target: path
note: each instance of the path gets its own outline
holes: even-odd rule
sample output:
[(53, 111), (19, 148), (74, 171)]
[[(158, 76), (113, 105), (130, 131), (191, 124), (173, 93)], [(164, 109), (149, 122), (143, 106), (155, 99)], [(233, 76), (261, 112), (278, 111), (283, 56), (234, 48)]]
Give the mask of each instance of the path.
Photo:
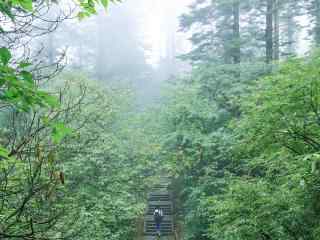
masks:
[(157, 205), (162, 209), (164, 213), (164, 217), (163, 221), (161, 225), (161, 239), (165, 240), (166, 239), (174, 239), (174, 234), (173, 211), (173, 203), (171, 197), (170, 191), (168, 190), (168, 186), (171, 180), (166, 177), (161, 177), (160, 184), (156, 186), (149, 192), (148, 197), (148, 204), (147, 211), (145, 216), (144, 225), (144, 230), (145, 240), (152, 240), (156, 239), (156, 230), (155, 223), (153, 219), (153, 213)]

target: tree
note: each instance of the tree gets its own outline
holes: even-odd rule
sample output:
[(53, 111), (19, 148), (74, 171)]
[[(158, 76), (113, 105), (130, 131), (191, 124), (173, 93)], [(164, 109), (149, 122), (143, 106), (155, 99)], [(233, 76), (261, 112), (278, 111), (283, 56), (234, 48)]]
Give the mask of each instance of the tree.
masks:
[(297, 36), (298, 31), (300, 28), (298, 21), (296, 19), (297, 16), (301, 15), (301, 9), (303, 9), (303, 6), (301, 6), (301, 2), (294, 0), (290, 0), (285, 2), (283, 6), (285, 10), (283, 12), (282, 16), (280, 16), (285, 27), (285, 28), (283, 33), (284, 37), (281, 44), (285, 46), (284, 52), (284, 55), (295, 55), (297, 48)]
[[(41, 65), (26, 54), (21, 57), (14, 56), (12, 50), (27, 49), (30, 38), (51, 32), (67, 16), (60, 16), (52, 20), (45, 19), (45, 10), (52, 6), (53, 2), (48, 2), (25, 0), (27, 1), (0, 1), (1, 29), (1, 40), (4, 44), (0, 51), (0, 102), (3, 124), (1, 128), (0, 163), (1, 167), (0, 178), (1, 207), (0, 212), (1, 219), (0, 224), (0, 237), (6, 239), (49, 239), (56, 238), (62, 225), (58, 222), (64, 215), (64, 206), (60, 204), (63, 198), (64, 181), (64, 174), (55, 158), (56, 149), (61, 141), (71, 131), (62, 122), (56, 121), (59, 117), (78, 105), (70, 103), (66, 109), (61, 109), (57, 96), (41, 89), (39, 85), (41, 81), (51, 79), (58, 72), (59, 68), (49, 71), (47, 65)], [(95, 11), (94, 8), (97, 1), (81, 1), (80, 5), (84, 9), (78, 14), (87, 16)], [(49, 26), (33, 31), (39, 22), (50, 23)], [(101, 2), (106, 6), (108, 1)]]
[[(200, 0), (191, 5), (191, 14), (185, 14), (181, 16), (181, 29), (186, 32), (190, 31), (192, 33), (191, 42), (195, 48), (190, 53), (185, 56), (185, 58), (195, 62), (204, 62), (213, 61), (226, 63), (226, 64), (234, 62), (240, 62), (241, 54), (240, 47), (241, 49), (240, 26), (239, 22), (240, 18), (240, 1), (204, 1)], [(195, 25), (201, 26), (197, 28), (194, 28)]]
[(273, 6), (274, 10), (273, 9), (274, 21), (274, 57), (273, 55), (274, 60), (278, 61), (280, 58), (280, 9), (280, 5), (278, 0), (274, 0)]
[(274, 46), (273, 41), (273, 35), (274, 30), (273, 25), (273, 19), (274, 5), (274, 1), (272, 0), (266, 0), (266, 24), (265, 35), (266, 53), (266, 63), (270, 64), (273, 59)]
[(234, 49), (232, 50), (233, 56), (233, 63), (235, 63), (236, 64), (241, 62), (241, 49), (240, 45), (241, 41), (240, 32), (240, 1), (234, 0), (233, 3), (233, 43)]
[(320, 44), (320, 1), (318, 0), (314, 0), (312, 6), (313, 6), (313, 10), (311, 10), (311, 12), (315, 19), (315, 25), (314, 29), (315, 35), (315, 42), (318, 47)]

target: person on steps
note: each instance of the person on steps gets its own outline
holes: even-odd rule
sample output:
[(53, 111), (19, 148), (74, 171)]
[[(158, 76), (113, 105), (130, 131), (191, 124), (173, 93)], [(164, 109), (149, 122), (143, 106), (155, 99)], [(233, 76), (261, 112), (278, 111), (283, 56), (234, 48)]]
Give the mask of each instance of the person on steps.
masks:
[(158, 235), (159, 235), (160, 237), (161, 233), (160, 229), (163, 218), (163, 213), (162, 209), (158, 206), (156, 206), (156, 207), (153, 214), (155, 223), (156, 225), (156, 230)]

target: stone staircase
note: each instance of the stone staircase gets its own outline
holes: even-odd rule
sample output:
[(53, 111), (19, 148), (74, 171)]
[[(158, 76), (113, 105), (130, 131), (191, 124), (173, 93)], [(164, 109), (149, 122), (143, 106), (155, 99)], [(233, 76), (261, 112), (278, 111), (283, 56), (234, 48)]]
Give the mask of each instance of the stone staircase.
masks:
[(167, 178), (163, 177), (158, 185), (154, 186), (151, 190), (148, 195), (148, 206), (146, 212), (144, 223), (144, 230), (145, 240), (155, 239), (156, 234), (156, 228), (155, 223), (153, 217), (153, 213), (157, 205), (163, 210), (164, 216), (161, 226), (161, 238), (170, 239), (174, 234), (173, 211), (173, 205), (170, 192), (169, 193), (168, 186), (171, 181)]

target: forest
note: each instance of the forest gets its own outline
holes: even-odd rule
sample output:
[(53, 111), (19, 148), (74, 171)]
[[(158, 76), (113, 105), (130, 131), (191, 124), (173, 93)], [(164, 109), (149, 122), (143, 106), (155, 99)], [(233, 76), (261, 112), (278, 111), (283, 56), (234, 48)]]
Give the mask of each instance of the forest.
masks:
[(173, 208), (170, 214), (171, 233), (158, 239), (179, 240), (320, 240), (320, 0), (70, 0), (0, 0), (0, 239), (9, 240), (148, 240), (157, 239), (146, 235), (146, 210), (150, 204), (150, 191), (160, 186), (163, 179), (167, 181)]

